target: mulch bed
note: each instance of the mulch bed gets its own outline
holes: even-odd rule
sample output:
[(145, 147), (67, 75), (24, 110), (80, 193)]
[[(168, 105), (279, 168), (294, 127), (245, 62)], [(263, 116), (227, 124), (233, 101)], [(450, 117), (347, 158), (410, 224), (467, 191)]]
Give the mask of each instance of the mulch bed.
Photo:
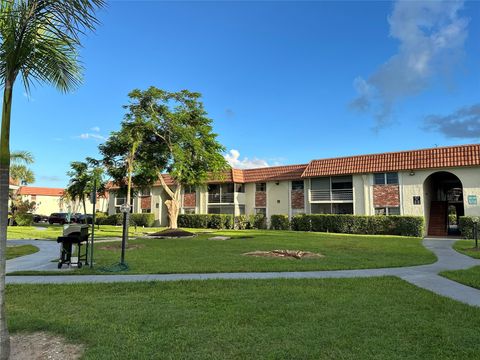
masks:
[(294, 259), (315, 258), (321, 258), (325, 256), (319, 253), (314, 253), (306, 251), (296, 250), (273, 250), (271, 251), (256, 251), (242, 254), (247, 256), (264, 257), (273, 257), (290, 259)]
[(168, 229), (154, 233), (150, 233), (147, 235), (151, 237), (164, 238), (176, 238), (191, 237), (195, 236), (195, 234), (181, 229)]

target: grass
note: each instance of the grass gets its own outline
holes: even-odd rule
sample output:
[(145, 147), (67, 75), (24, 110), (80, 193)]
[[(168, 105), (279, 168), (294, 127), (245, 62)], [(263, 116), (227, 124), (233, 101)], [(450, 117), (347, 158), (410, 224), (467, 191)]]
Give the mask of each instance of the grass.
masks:
[(47, 331), (65, 336), (71, 341), (86, 344), (84, 360), (97, 359), (353, 359), (463, 359), (477, 359), (480, 352), (480, 310), (425, 291), (396, 278), (386, 277), (365, 279), (198, 281), (71, 285), (7, 285), (7, 318), (11, 332)]
[(40, 250), (36, 247), (31, 245), (20, 245), (18, 246), (7, 246), (6, 253), (6, 259), (9, 260), (14, 258), (31, 254), (38, 252)]
[(464, 270), (446, 271), (440, 273), (440, 275), (465, 285), (479, 289), (480, 289), (480, 266), (476, 266), (469, 269)]
[[(28, 239), (51, 240), (55, 240), (62, 235), (63, 225), (36, 224), (35, 226), (14, 226), (8, 227), (7, 238), (10, 239)], [(121, 237), (122, 233), (122, 226), (101, 225), (99, 229), (95, 226), (95, 231), (96, 237)], [(138, 227), (136, 233), (134, 227), (129, 227), (129, 236), (137, 236), (142, 235), (144, 231), (149, 232), (163, 230), (164, 228), (145, 228)]]
[[(128, 272), (134, 274), (234, 272), (299, 271), (397, 267), (433, 263), (436, 259), (435, 255), (423, 247), (419, 238), (388, 236), (370, 236), (278, 231), (244, 230), (246, 231), (219, 231), (214, 234), (201, 234), (195, 238), (181, 239), (139, 239), (129, 241), (130, 248), (126, 252), (126, 260), (130, 268)], [(325, 257), (299, 260), (291, 259), (252, 257), (242, 255), (256, 250), (274, 250), (276, 249), (301, 250), (324, 254)], [(120, 242), (97, 243), (94, 252), (96, 269), (119, 262), (120, 256)], [(69, 271), (68, 274), (81, 274), (98, 273), (95, 269), (83, 268), (79, 270)], [(232, 236), (231, 240), (221, 241), (207, 240), (214, 235), (223, 235)], [(32, 274), (32, 272), (23, 272), (19, 274)]]
[(453, 247), (456, 251), (457, 251), (468, 256), (475, 258), (480, 259), (480, 251), (474, 248), (475, 244), (476, 243), (472, 240), (460, 240), (456, 242), (455, 243)]

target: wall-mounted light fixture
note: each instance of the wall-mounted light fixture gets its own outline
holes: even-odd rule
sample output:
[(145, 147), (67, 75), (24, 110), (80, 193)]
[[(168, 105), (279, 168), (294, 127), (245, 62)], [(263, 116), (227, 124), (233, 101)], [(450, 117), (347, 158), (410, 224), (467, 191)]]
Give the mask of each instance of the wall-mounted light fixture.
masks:
[(279, 181), (278, 182), (277, 180), (276, 185), (279, 185)]
[(414, 174), (416, 173), (412, 170), (411, 169), (409, 175), (412, 176), (416, 175)]

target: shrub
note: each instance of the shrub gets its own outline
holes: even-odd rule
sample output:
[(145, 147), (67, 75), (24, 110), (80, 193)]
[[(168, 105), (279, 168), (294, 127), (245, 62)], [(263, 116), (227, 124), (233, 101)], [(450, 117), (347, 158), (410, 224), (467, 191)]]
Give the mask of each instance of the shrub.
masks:
[(234, 220), (235, 222), (235, 229), (241, 230), (250, 229), (251, 227), (250, 220), (249, 222), (249, 217), (246, 215), (238, 215), (240, 216), (236, 216)]
[(291, 229), (297, 231), (311, 231), (311, 217), (304, 214), (301, 215), (297, 215), (292, 217), (291, 222)]
[(179, 227), (194, 228), (201, 228), (224, 229), (234, 229), (234, 219), (233, 215), (227, 214), (180, 214), (178, 217), (178, 223)]
[(292, 230), (301, 231), (331, 232), (336, 233), (360, 234), (397, 235), (422, 237), (424, 229), (424, 221), (423, 217), (407, 216), (367, 216), (347, 215), (325, 214), (320, 214), (316, 215), (302, 215), (294, 216), (291, 223)]
[(18, 226), (32, 226), (34, 221), (34, 217), (33, 214), (23, 213), (19, 213), (15, 215), (15, 221)]
[(95, 221), (96, 225), (99, 225), (103, 224), (103, 220), (108, 216), (106, 213), (102, 212), (97, 212), (95, 215)]
[(479, 224), (477, 225), (478, 231), (478, 237), (480, 237), (480, 216), (461, 216), (459, 219), (459, 226), (460, 232), (463, 237), (467, 239), (472, 239), (474, 238), (473, 234), (474, 222), (475, 219)]
[(109, 216), (103, 217), (105, 218), (98, 219), (97, 224), (102, 225), (121, 225), (123, 220), (123, 214), (121, 213), (117, 213), (119, 214), (114, 214)]
[(129, 218), (130, 225), (139, 226), (150, 227), (154, 226), (155, 218), (154, 214), (150, 213), (135, 213), (130, 215), (130, 220)]
[(267, 227), (266, 220), (266, 216), (262, 214), (256, 214), (254, 215), (249, 215), (250, 227), (252, 229), (266, 229)]
[(289, 230), (290, 226), (290, 222), (288, 216), (289, 215), (272, 215), (270, 219), (270, 229), (275, 230)]

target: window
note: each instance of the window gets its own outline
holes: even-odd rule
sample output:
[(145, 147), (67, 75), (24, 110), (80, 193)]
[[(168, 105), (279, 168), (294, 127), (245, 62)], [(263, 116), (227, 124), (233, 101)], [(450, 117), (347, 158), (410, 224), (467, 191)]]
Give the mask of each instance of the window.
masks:
[(255, 215), (259, 215), (260, 214), (266, 216), (266, 208), (255, 208), (254, 211), (255, 211)]
[(256, 192), (265, 192), (266, 190), (266, 183), (256, 183)]
[(390, 172), (388, 173), (375, 173), (374, 176), (374, 184), (377, 185), (394, 184), (398, 184), (398, 173), (394, 172)]
[(150, 213), (151, 211), (151, 209), (147, 208), (149, 209), (142, 209), (142, 213)]
[(121, 198), (115, 198), (115, 206), (118, 206), (116, 207), (123, 205), (125, 203), (126, 199), (123, 197)]
[(389, 184), (398, 184), (398, 173), (394, 172), (392, 173), (386, 173), (386, 183)]
[(234, 213), (234, 206), (232, 205), (218, 206), (220, 205), (215, 205), (211, 206), (208, 206), (208, 214), (229, 214), (233, 215)]
[(245, 205), (239, 205), (238, 210), (239, 208), (239, 213), (240, 215), (244, 215), (245, 213)]
[(352, 189), (353, 185), (352, 184), (352, 176), (338, 176), (336, 177), (331, 177), (331, 186), (332, 190), (348, 189)]
[(292, 216), (298, 215), (305, 214), (305, 209), (301, 208), (303, 209), (293, 209), (291, 210), (292, 214)]
[(297, 190), (304, 190), (304, 182), (302, 181), (292, 181), (292, 191)]
[(189, 186), (185, 186), (184, 191), (184, 193), (188, 194), (192, 193), (196, 193), (196, 190), (194, 186), (193, 186), (187, 185)]
[(400, 208), (398, 207), (378, 207), (380, 208), (375, 208), (375, 215), (400, 215)]
[(243, 193), (245, 192), (245, 188), (244, 184), (242, 184), (236, 183), (235, 186), (235, 192), (239, 193)]
[(141, 189), (139, 195), (142, 196), (149, 196), (151, 195), (150, 190), (149, 188), (145, 189)]
[(195, 208), (184, 208), (184, 214), (195, 214)]

